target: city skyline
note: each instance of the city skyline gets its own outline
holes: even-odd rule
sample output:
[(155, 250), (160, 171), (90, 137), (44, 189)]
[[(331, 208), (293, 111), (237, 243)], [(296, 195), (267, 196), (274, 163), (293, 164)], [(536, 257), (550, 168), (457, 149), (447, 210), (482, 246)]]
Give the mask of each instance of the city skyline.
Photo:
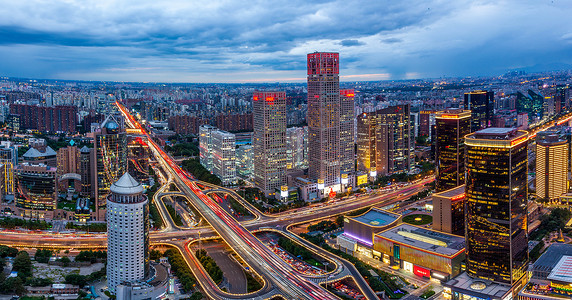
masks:
[(570, 69), (572, 62), (568, 54), (572, 48), (572, 31), (566, 21), (572, 6), (561, 1), (543, 2), (515, 2), (460, 1), (443, 6), (438, 3), (377, 3), (326, 1), (319, 3), (271, 3), (266, 1), (245, 6), (233, 1), (192, 4), (139, 2), (75, 3), (61, 1), (48, 6), (29, 3), (5, 3), (1, 9), (6, 17), (0, 23), (0, 53), (5, 59), (0, 62), (0, 76), (32, 78), (120, 81), (183, 82), (304, 82), (304, 54), (316, 51), (339, 51), (341, 58), (340, 81), (382, 80), (500, 75), (510, 70), (542, 71)]

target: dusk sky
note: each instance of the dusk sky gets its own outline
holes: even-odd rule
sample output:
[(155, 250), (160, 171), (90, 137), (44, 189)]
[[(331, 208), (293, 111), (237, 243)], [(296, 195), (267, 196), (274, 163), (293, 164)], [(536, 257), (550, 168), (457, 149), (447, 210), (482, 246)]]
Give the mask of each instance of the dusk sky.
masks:
[(41, 0), (0, 0), (0, 76), (59, 79), (176, 82), (282, 82), (305, 81), (306, 54), (315, 51), (335, 51), (340, 53), (342, 81), (405, 79), (452, 76), (500, 75), (512, 69), (536, 71), (572, 68), (572, 1), (553, 0), (475, 1), (450, 0), (396, 1), (312, 0), (266, 1), (208, 0), (204, 1), (138, 0), (113, 1), (105, 0)]

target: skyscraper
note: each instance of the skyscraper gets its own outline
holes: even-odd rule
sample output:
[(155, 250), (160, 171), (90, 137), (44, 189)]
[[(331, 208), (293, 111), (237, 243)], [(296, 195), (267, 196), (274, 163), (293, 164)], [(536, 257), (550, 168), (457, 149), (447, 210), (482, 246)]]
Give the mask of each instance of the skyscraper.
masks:
[(213, 165), (213, 169), (212, 173), (221, 179), (221, 183), (224, 185), (231, 185), (236, 184), (236, 152), (235, 148), (236, 144), (234, 134), (220, 130), (215, 130), (211, 132), (212, 144)]
[(527, 172), (528, 158), (527, 147), (528, 136), (526, 132), (510, 128), (487, 128), (466, 136), (465, 140), (466, 154), (466, 197), (467, 201), (466, 226), (467, 274), (472, 277), (489, 280), (513, 286), (521, 281), (525, 276), (528, 261), (527, 208)]
[(314, 52), (307, 55), (307, 90), (308, 103), (307, 118), (309, 138), (309, 177), (325, 187), (340, 183), (340, 117), (341, 113), (339, 83), (339, 53)]
[(305, 131), (304, 127), (292, 127), (287, 129), (287, 135), (286, 133), (287, 141), (286, 155), (287, 157), (287, 169), (304, 169), (306, 164), (306, 151), (305, 147), (306, 143), (304, 131)]
[(340, 169), (342, 174), (353, 174), (355, 171), (355, 126), (354, 121), (355, 117), (354, 106), (354, 89), (345, 89), (340, 91), (340, 164)]
[(410, 105), (402, 105), (392, 106), (376, 111), (377, 117), (376, 148), (376, 164), (377, 174), (382, 174), (384, 175), (396, 173), (409, 172), (414, 161), (414, 135), (412, 131), (410, 111)]
[(122, 177), (110, 186), (110, 193), (107, 197), (107, 222), (108, 226), (107, 261), (107, 277), (109, 292), (116, 293), (116, 287), (124, 281), (130, 282), (144, 279), (149, 271), (149, 215), (148, 198), (143, 194), (144, 188), (126, 172)]
[(464, 136), (470, 133), (471, 111), (459, 110), (449, 110), (441, 111), (436, 113), (436, 162), (437, 171), (436, 191), (439, 192), (451, 189), (464, 184), (464, 155), (465, 151), (464, 142)]
[(552, 134), (546, 135), (542, 134), (537, 136), (536, 151), (536, 193), (537, 197), (547, 200), (552, 201), (557, 199), (568, 190), (568, 183), (569, 147), (567, 140), (561, 138), (556, 134)]
[(370, 173), (370, 175), (375, 177), (376, 173), (376, 143), (377, 121), (377, 116), (374, 111), (373, 113), (362, 113), (357, 118), (357, 167), (359, 171)]
[(491, 91), (485, 91), (479, 90), (464, 94), (464, 110), (471, 110), (471, 132), (475, 132), (482, 129), (489, 127), (490, 125), (489, 123), (493, 115), (494, 103), (494, 93)]
[(94, 195), (96, 207), (96, 214), (98, 219), (104, 218), (99, 213), (99, 206), (105, 205), (105, 200), (113, 183), (119, 179), (119, 177), (127, 171), (127, 145), (126, 134), (119, 121), (114, 116), (110, 115), (102, 124), (100, 131), (95, 133), (94, 142), (94, 152), (95, 158), (93, 161), (94, 165), (91, 170), (96, 174), (92, 174)]
[(82, 188), (81, 195), (89, 197), (91, 194), (91, 190), (93, 178), (92, 177), (92, 165), (91, 160), (94, 154), (93, 148), (89, 148), (85, 146), (80, 149), (79, 166), (79, 170), (82, 182)]
[(253, 96), (253, 124), (254, 130), (252, 139), (254, 163), (253, 177), (255, 186), (262, 190), (268, 195), (273, 194), (276, 189), (280, 189), (286, 182), (286, 131), (287, 127), (286, 114), (286, 105), (285, 92), (270, 92), (256, 91)]
[(216, 127), (209, 125), (201, 125), (199, 128), (199, 152), (200, 162), (209, 172), (213, 173), (213, 165), (212, 144), (212, 137), (211, 135), (213, 131), (218, 129)]

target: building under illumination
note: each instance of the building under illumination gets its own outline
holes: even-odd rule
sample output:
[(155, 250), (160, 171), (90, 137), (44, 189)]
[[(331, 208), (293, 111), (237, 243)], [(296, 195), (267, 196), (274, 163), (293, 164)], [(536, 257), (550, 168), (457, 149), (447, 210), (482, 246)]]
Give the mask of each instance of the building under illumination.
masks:
[(471, 132), (473, 132), (489, 127), (492, 119), (494, 106), (494, 93), (491, 91), (485, 91), (479, 90), (464, 94), (464, 108), (471, 111)]
[(280, 190), (282, 186), (286, 184), (286, 179), (287, 159), (286, 155), (287, 147), (286, 134), (287, 130), (286, 109), (286, 96), (285, 92), (275, 91), (256, 91), (253, 95), (253, 124), (254, 130), (252, 140), (254, 163), (253, 177), (255, 186), (264, 191), (267, 196), (275, 194), (276, 189)]
[(464, 157), (465, 151), (464, 140), (464, 136), (470, 133), (471, 112), (464, 110), (451, 110), (440, 111), (436, 113), (436, 164), (437, 171), (436, 191), (439, 192), (451, 189), (463, 185), (465, 180), (464, 175)]
[(213, 165), (212, 144), (212, 137), (211, 135), (213, 131), (217, 130), (217, 128), (213, 126), (209, 125), (201, 125), (199, 128), (199, 153), (200, 161), (201, 165), (205, 167), (209, 172), (213, 173)]
[(355, 117), (354, 106), (354, 99), (355, 93), (353, 89), (340, 90), (340, 106), (341, 110), (340, 115), (340, 170), (342, 174), (350, 175), (355, 173), (355, 126), (354, 121)]
[[(454, 299), (465, 299), (469, 297), (482, 297), (485, 291), (513, 291), (513, 298), (527, 281), (528, 250), (527, 193), (528, 133), (511, 128), (487, 128), (468, 135), (465, 139), (466, 155), (465, 161), (466, 175), (466, 226), (467, 272), (445, 283), (445, 292)], [(495, 295), (488, 295), (492, 299), (504, 299), (504, 293), (501, 298), (495, 298)], [(469, 287), (475, 287), (472, 291)]]
[(357, 169), (362, 172), (369, 173), (371, 172), (371, 176), (375, 177), (376, 173), (376, 139), (377, 119), (377, 115), (374, 113), (363, 113), (357, 116)]
[(220, 130), (215, 130), (211, 132), (212, 143), (213, 171), (212, 173), (218, 177), (223, 185), (232, 185), (236, 184), (236, 142), (234, 134)]
[(56, 168), (48, 166), (44, 164), (38, 164), (22, 163), (15, 169), (16, 189), (16, 206), (18, 209), (18, 215), (31, 218), (41, 218), (52, 219), (53, 213), (57, 206), (56, 173)]
[(125, 131), (121, 125), (122, 121), (117, 117), (110, 115), (106, 119), (101, 125), (101, 130), (95, 133), (94, 142), (94, 149), (93, 154), (96, 158), (92, 160), (93, 165), (91, 170), (96, 174), (92, 174), (93, 183), (92, 188), (94, 192), (95, 203), (96, 209), (96, 213), (98, 220), (102, 220), (104, 216), (102, 212), (99, 211), (99, 207), (105, 205), (107, 195), (112, 184), (120, 178), (127, 170), (127, 140)]
[(314, 52), (307, 55), (307, 100), (308, 106), (307, 113), (309, 152), (309, 170), (308, 174), (309, 178), (317, 182), (320, 189), (340, 184), (340, 159), (341, 155), (340, 148), (340, 120), (341, 114), (339, 80), (339, 53)]
[(537, 135), (536, 148), (536, 193), (537, 197), (551, 201), (557, 200), (560, 196), (568, 191), (568, 180), (569, 152), (569, 144), (567, 140), (561, 138), (555, 134), (550, 135)]
[(149, 210), (147, 197), (143, 194), (144, 190), (143, 186), (127, 173), (124, 173), (122, 177), (110, 186), (110, 193), (107, 198), (107, 220), (108, 228), (107, 251), (107, 272), (108, 288), (110, 292), (115, 293), (118, 285), (125, 281), (129, 282), (144, 279), (149, 271)]

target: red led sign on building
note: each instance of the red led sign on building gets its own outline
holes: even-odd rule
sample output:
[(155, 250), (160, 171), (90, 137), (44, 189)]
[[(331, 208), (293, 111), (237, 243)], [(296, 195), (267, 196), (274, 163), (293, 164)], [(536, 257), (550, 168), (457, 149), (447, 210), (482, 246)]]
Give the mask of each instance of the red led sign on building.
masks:
[(349, 97), (354, 97), (355, 95), (355, 93), (353, 89), (344, 89), (340, 90), (340, 92), (341, 97), (342, 96)]
[(419, 267), (414, 265), (413, 268), (413, 272), (414, 274), (422, 277), (426, 277), (429, 278), (430, 276), (430, 270), (428, 270), (424, 268)]

